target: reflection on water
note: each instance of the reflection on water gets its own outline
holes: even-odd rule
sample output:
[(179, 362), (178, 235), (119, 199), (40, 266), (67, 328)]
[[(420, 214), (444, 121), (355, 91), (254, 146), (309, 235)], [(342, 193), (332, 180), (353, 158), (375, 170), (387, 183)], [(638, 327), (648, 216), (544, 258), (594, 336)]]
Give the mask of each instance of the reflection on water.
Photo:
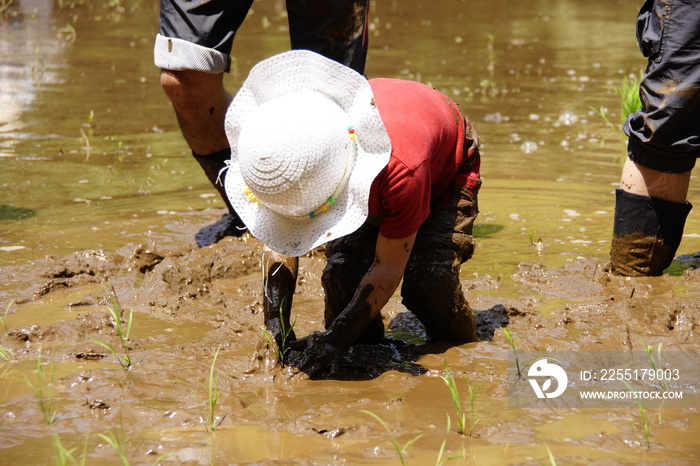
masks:
[[(545, 257), (560, 257), (562, 253), (604, 256), (609, 235), (613, 185), (617, 182), (622, 144), (621, 133), (609, 128), (594, 110), (606, 106), (612, 119), (619, 112), (614, 88), (625, 75), (637, 71), (642, 62), (635, 44), (633, 22), (637, 7), (634, 1), (581, 3), (575, 1), (495, 2), (487, 9), (472, 0), (441, 2), (441, 6), (415, 1), (372, 3), (368, 75), (417, 79), (430, 84), (454, 98), (474, 122), (483, 143), (483, 178), (480, 222), (485, 229), (504, 228), (483, 241), (482, 263), (509, 262), (513, 252), (531, 253), (527, 234), (544, 235)], [(0, 153), (4, 158), (0, 178), (5, 204), (35, 212), (36, 216), (3, 222), (0, 246), (13, 247), (14, 253), (0, 255), (0, 264), (21, 263), (52, 252), (61, 255), (91, 247), (119, 248), (125, 239), (136, 242), (172, 237), (171, 223), (182, 213), (223, 207), (192, 158), (179, 133), (171, 107), (161, 90), (151, 56), (159, 9), (153, 2), (117, 2), (25, 0), (15, 2), (6, 20), (0, 23), (0, 91)], [(236, 38), (232, 73), (226, 77), (229, 89), (234, 92), (252, 65), (261, 59), (289, 48), (287, 26), (282, 2), (258, 0)], [(579, 218), (558, 215), (568, 209), (581, 213)]]
[(0, 157), (17, 155), (14, 148), (19, 140), (32, 137), (28, 132), (34, 122), (27, 118), (25, 114), (29, 109), (41, 104), (37, 99), (42, 84), (57, 84), (59, 79), (57, 69), (65, 66), (63, 51), (64, 44), (57, 37), (57, 31), (52, 17), (54, 0), (21, 0), (14, 3), (7, 13), (7, 17), (0, 21), (0, 135)]
[[(481, 225), (503, 225), (503, 230), (483, 240), (482, 261), (509, 262), (513, 252), (530, 253), (528, 234), (544, 235), (545, 257), (559, 258), (562, 253), (605, 256), (611, 222), (612, 190), (617, 181), (623, 147), (621, 133), (607, 126), (596, 110), (604, 106), (613, 121), (620, 116), (615, 88), (626, 74), (636, 73), (642, 64), (634, 37), (635, 1), (538, 1), (534, 3), (495, 1), (487, 10), (473, 0), (443, 1), (437, 9), (433, 4), (414, 1), (372, 3), (368, 75), (422, 80), (453, 97), (474, 122), (483, 144), (483, 175), (485, 182), (481, 200)], [(171, 107), (161, 90), (151, 56), (159, 9), (153, 2), (120, 2), (17, 0), (0, 26), (0, 139), (2, 203), (35, 212), (35, 217), (3, 222), (0, 246), (14, 247), (14, 253), (0, 255), (0, 263), (22, 263), (50, 252), (63, 255), (78, 249), (94, 247), (118, 248), (125, 238), (136, 242), (172, 236), (172, 215), (223, 206), (192, 159), (179, 133)], [(226, 77), (229, 89), (234, 92), (252, 65), (261, 59), (289, 48), (286, 18), (282, 2), (258, 0), (236, 38), (232, 73)], [(581, 213), (579, 218), (558, 215), (567, 209)], [(687, 231), (692, 231), (694, 219), (691, 214)], [(688, 251), (697, 248), (688, 237)]]

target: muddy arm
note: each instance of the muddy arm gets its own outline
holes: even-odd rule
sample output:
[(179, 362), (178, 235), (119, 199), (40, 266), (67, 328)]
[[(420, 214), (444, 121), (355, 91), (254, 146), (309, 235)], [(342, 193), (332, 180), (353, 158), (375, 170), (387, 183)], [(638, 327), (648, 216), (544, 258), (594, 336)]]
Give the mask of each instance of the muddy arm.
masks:
[(298, 271), (298, 258), (285, 256), (265, 247), (262, 254), (262, 265), (264, 277), (264, 283), (263, 310), (266, 327), (275, 340), (280, 349), (287, 347), (288, 343), (296, 339), (290, 320), (293, 297), (295, 290)]
[(294, 365), (312, 375), (323, 369), (355, 342), (369, 322), (378, 314), (391, 297), (399, 284), (412, 249), (416, 234), (400, 239), (387, 239), (380, 234), (377, 241), (375, 261), (363, 278), (352, 300), (341, 314), (336, 318), (325, 332), (316, 332), (292, 344), (292, 349), (303, 352)]

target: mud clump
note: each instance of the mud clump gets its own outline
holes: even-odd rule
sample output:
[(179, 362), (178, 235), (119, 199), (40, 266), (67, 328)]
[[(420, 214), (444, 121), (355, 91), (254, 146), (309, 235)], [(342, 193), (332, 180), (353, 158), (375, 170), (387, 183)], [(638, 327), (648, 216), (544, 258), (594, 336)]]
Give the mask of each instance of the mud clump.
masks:
[[(153, 436), (165, 431), (156, 442), (180, 462), (197, 462), (211, 454), (211, 446), (193, 447), (204, 434), (209, 384), (213, 373), (221, 396), (214, 415), (222, 439), (242, 433), (293, 435), (295, 443), (313, 446), (319, 441), (348, 442), (348, 458), (366, 461), (377, 456), (350, 446), (386, 436), (385, 430), (356, 414), (364, 409), (381, 414), (403, 439), (425, 434), (435, 446), (444, 440), (444, 431), (439, 425), (454, 408), (442, 378), (450, 371), (457, 377), (462, 401), (473, 387), (477, 400), (469, 442), (481, 449), (504, 442), (523, 449), (539, 441), (540, 425), (548, 420), (547, 414), (524, 414), (514, 421), (507, 410), (508, 386), (503, 364), (512, 349), (502, 330), (507, 327), (520, 351), (629, 351), (663, 347), (663, 351), (698, 350), (697, 329), (700, 322), (700, 270), (687, 270), (683, 276), (630, 280), (609, 275), (593, 260), (576, 261), (556, 271), (531, 261), (517, 264), (512, 276), (477, 276), (461, 280), (477, 323), (478, 342), (461, 345), (430, 343), (419, 320), (394, 298), (383, 311), (386, 338), (375, 344), (357, 344), (346, 350), (318, 382), (294, 367), (295, 352), (281, 365), (276, 347), (265, 335), (262, 299), (261, 245), (247, 235), (240, 238), (228, 238), (205, 248), (186, 246), (172, 249), (130, 244), (113, 253), (100, 250), (81, 251), (64, 258), (51, 256), (21, 268), (0, 268), (0, 277), (12, 277), (21, 296), (8, 309), (8, 333), (0, 336), (0, 345), (10, 350), (10, 368), (39, 360), (45, 369), (56, 363), (55, 395), (61, 432), (99, 431), (107, 426), (123, 431), (133, 451), (155, 451)], [(323, 328), (324, 295), (319, 281), (325, 262), (320, 250), (301, 258), (292, 314), (295, 332), (300, 338)], [(27, 445), (37, 438), (35, 398), (12, 394), (1, 400), (0, 411), (10, 443)], [(123, 353), (113, 318), (106, 308), (116, 302), (125, 320), (127, 311), (133, 311), (134, 324), (128, 344), (132, 364), (127, 370), (118, 363)], [(614, 449), (628, 441), (630, 420), (622, 419), (612, 435)], [(218, 454), (220, 459), (258, 457), (250, 449)], [(574, 437), (585, 443), (600, 444), (588, 431)], [(310, 449), (293, 453), (294, 458), (308, 459)], [(400, 423), (391, 417), (398, 407), (404, 415)], [(114, 345), (115, 355), (93, 341)], [(335, 452), (321, 455), (323, 462), (333, 462)], [(564, 411), (553, 415), (554, 422), (571, 414)], [(671, 429), (669, 423), (655, 429)]]
[(34, 292), (35, 297), (41, 297), (57, 289), (74, 287), (89, 283), (95, 283), (104, 282), (121, 268), (125, 261), (121, 255), (100, 250), (89, 250), (75, 253), (67, 258), (61, 258), (50, 256), (44, 259), (46, 270), (42, 275), (47, 281)]

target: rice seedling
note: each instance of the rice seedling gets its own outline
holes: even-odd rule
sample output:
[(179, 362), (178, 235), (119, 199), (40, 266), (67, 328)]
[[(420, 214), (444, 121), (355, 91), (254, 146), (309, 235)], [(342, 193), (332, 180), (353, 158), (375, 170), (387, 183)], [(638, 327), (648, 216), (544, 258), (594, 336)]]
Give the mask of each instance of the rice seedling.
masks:
[(468, 383), (468, 387), (470, 399), (470, 403), (471, 415), (470, 417), (473, 421), (470, 426), (469, 435), (471, 438), (474, 428), (479, 421), (479, 419), (474, 419), (475, 415), (475, 403), (476, 393), (474, 387)]
[[(656, 354), (655, 356), (653, 346), (647, 344), (640, 338), (642, 344), (647, 355), (647, 361), (653, 373), (656, 374), (658, 370), (662, 369), (663, 364), (662, 357), (662, 343), (659, 344), (656, 350)], [(670, 390), (669, 385), (669, 380), (663, 377), (655, 378), (657, 383), (652, 383), (654, 388), (663, 392), (667, 392)], [(659, 422), (662, 422), (662, 416), (661, 414), (662, 410), (658, 410), (657, 414)], [(661, 406), (662, 408), (666, 400), (662, 399)], [(628, 383), (627, 386), (632, 390)]]
[(123, 466), (127, 466), (130, 464), (124, 446), (120, 437), (112, 431), (108, 431), (108, 435), (102, 434), (97, 434), (101, 438), (115, 449), (119, 457), (120, 461)]
[(450, 392), (457, 416), (458, 433), (462, 435), (466, 435), (466, 414), (462, 408), (456, 381), (452, 372), (449, 368), (445, 359), (445, 371), (446, 375), (441, 377), (447, 386)]
[[(479, 420), (476, 420), (472, 422), (468, 432), (467, 433), (466, 413), (462, 407), (456, 381), (452, 372), (449, 368), (445, 359), (445, 371), (446, 375), (441, 377), (447, 386), (450, 392), (457, 416), (458, 433), (462, 435), (467, 435), (471, 436), (474, 427)], [(475, 392), (470, 383), (468, 386), (470, 396), (471, 416), (472, 420), (474, 416), (475, 400)]]
[(487, 41), (488, 39), (487, 45), (488, 65), (487, 63), (488, 78), (480, 81), (481, 92), (484, 98), (493, 97), (498, 93), (498, 89), (494, 80), (495, 62), (495, 54), (494, 45), (496, 40), (496, 36), (490, 33), (486, 33)]
[[(636, 401), (642, 422), (642, 427), (643, 437), (646, 444), (646, 448), (649, 449), (650, 447), (650, 424), (646, 414), (646, 410), (640, 401)], [(632, 425), (632, 429), (636, 436), (636, 431), (633, 423)], [(644, 444), (638, 440), (639, 445), (641, 446)]]
[(35, 359), (36, 368), (33, 372), (35, 380), (31, 380), (28, 376), (24, 375), (24, 381), (34, 394), (38, 402), (45, 424), (50, 426), (56, 419), (57, 411), (53, 409), (53, 394), (54, 372), (53, 362), (50, 363), (50, 374), (47, 374), (41, 362), (41, 355)]
[(631, 78), (626, 76), (623, 78), (621, 87), (615, 90), (621, 101), (621, 108), (620, 123), (624, 123), (628, 115), (642, 108), (642, 104), (640, 96), (639, 89), (643, 73), (641, 70), (638, 76), (632, 77)]
[(206, 383), (198, 382), (194, 383), (190, 381), (175, 379), (169, 379), (168, 382), (177, 383), (181, 383), (187, 385), (193, 389), (195, 399), (197, 404), (204, 403), (198, 394), (195, 385), (199, 385), (205, 389), (207, 394), (207, 398), (206, 403), (208, 408), (208, 412), (206, 416), (200, 416), (200, 421), (205, 424), (205, 428), (207, 432), (212, 432), (222, 424), (227, 415), (221, 417), (217, 416), (216, 411), (221, 392), (219, 385), (219, 372), (215, 367), (216, 363), (221, 347), (219, 346), (214, 355), (210, 368), (208, 380)]
[[(14, 371), (12, 368), (8, 367), (0, 367), (0, 381), (1, 381), (7, 377), (7, 380), (13, 380), (16, 378), (10, 376)], [(0, 394), (0, 400), (6, 399), (11, 387), (10, 388), (10, 383), (6, 384), (5, 385), (5, 393), (4, 395)]]
[[(549, 445), (545, 445), (546, 451), (547, 449), (549, 464), (551, 466), (555, 466), (557, 465), (556, 460), (551, 450), (548, 446)], [(545, 464), (544, 462), (540, 460), (539, 463), (544, 465)]]
[(263, 331), (264, 336), (271, 346), (277, 346), (277, 351), (278, 363), (283, 366), (285, 365), (286, 356), (290, 349), (288, 345), (289, 338), (293, 331), (296, 324), (296, 320), (290, 324), (289, 328), (286, 328), (283, 310), (284, 300), (282, 300), (279, 309), (279, 317), (281, 336), (281, 343), (278, 345), (273, 336), (266, 330)]
[(514, 358), (516, 366), (516, 374), (520, 380), (522, 377), (522, 371), (520, 365), (517, 344), (517, 340), (513, 339), (508, 329), (506, 328), (502, 328), (503, 332), (505, 335), (514, 353)]
[(14, 299), (9, 302), (9, 303), (6, 307), (6, 308), (2, 317), (0, 317), (0, 326), (1, 324), (5, 332), (3, 333), (8, 336), (9, 330), (7, 323), (7, 318), (10, 308), (14, 302)]
[(496, 40), (496, 36), (490, 33), (485, 33), (488, 41), (487, 47), (488, 61), (487, 69), (489, 73), (489, 79), (492, 83), (494, 79), (495, 61), (495, 54), (494, 45)]
[(635, 77), (629, 77), (625, 76), (622, 81), (620, 88), (616, 88), (615, 91), (618, 95), (620, 99), (620, 118), (618, 124), (614, 124), (607, 116), (606, 109), (602, 106), (595, 110), (608, 125), (617, 130), (622, 131), (622, 125), (629, 114), (633, 113), (642, 108), (642, 103), (639, 94), (639, 88), (643, 71), (640, 71), (639, 75)]
[[(635, 400), (639, 411), (642, 422), (642, 426), (643, 438), (645, 439), (647, 450), (650, 446), (650, 423), (647, 417), (646, 410), (642, 404), (640, 400)], [(627, 387), (630, 391), (635, 391), (632, 387), (627, 381), (622, 381)], [(634, 435), (637, 436), (636, 428), (635, 427), (634, 422), (631, 422), (631, 427)], [(639, 440), (636, 441), (641, 446), (644, 444)]]
[(216, 407), (221, 394), (219, 387), (219, 372), (214, 370), (216, 362), (220, 349), (220, 345), (216, 350), (210, 369), (208, 387), (208, 402), (209, 412), (207, 417), (207, 421), (205, 426), (208, 432), (212, 432), (222, 423), (226, 416), (226, 415), (220, 418), (216, 416)]
[(451, 421), (449, 415), (447, 415), (447, 420), (446, 435), (444, 439), (438, 452), (438, 455), (436, 459), (436, 466), (439, 466), (445, 463), (456, 459), (463, 458), (467, 455), (463, 454), (459, 455), (454, 455), (443, 459), (444, 451), (446, 446), (447, 438), (451, 430)]
[(88, 162), (90, 158), (92, 150), (92, 147), (90, 141), (88, 137), (84, 131), (83, 128), (80, 128), (81, 137), (84, 143), (85, 144), (83, 148), (86, 152), (85, 162)]
[(420, 438), (424, 435), (420, 434), (408, 441), (402, 446), (400, 446), (394, 434), (391, 429), (388, 425), (381, 417), (374, 413), (368, 410), (361, 410), (360, 412), (364, 413), (372, 417), (376, 420), (386, 429), (389, 434), (392, 444), (399, 457), (399, 459), (402, 465), (406, 465), (405, 459), (408, 453), (408, 449)]
[(529, 231), (528, 236), (530, 242), (530, 246), (536, 249), (536, 251), (539, 255), (541, 253), (544, 247), (544, 244), (541, 238), (539, 238), (535, 240), (535, 234)]
[(86, 463), (87, 453), (87, 449), (89, 438), (89, 433), (86, 437), (82, 452), (78, 460), (73, 453), (78, 449), (76, 447), (69, 450), (63, 445), (58, 434), (54, 432), (53, 441), (53, 445), (55, 453), (55, 462), (57, 466), (77, 465), (84, 466)]
[[(659, 368), (662, 362), (661, 352), (662, 344), (661, 342), (656, 350), (656, 358), (654, 355), (654, 349), (652, 345), (647, 345), (642, 339), (642, 344), (644, 345), (644, 349), (647, 355), (647, 358), (650, 366), (655, 372)], [(656, 361), (658, 357), (658, 362)]]
[(0, 359), (2, 359), (6, 361), (10, 361), (14, 359), (15, 355), (13, 350), (9, 348), (5, 348), (4, 346), (0, 345)]
[[(451, 429), (451, 420), (449, 415), (446, 415), (447, 419), (447, 423), (446, 436), (442, 443), (441, 444), (436, 461), (436, 465), (440, 465), (446, 462), (442, 460), (442, 458), (446, 444), (447, 440), (447, 435), (448, 437)], [(449, 459), (445, 460), (448, 461)]]
[(114, 327), (120, 340), (121, 348), (124, 352), (124, 356), (120, 356), (112, 343), (105, 343), (101, 341), (90, 338), (91, 341), (109, 350), (118, 360), (121, 366), (126, 370), (131, 366), (131, 361), (129, 349), (129, 341), (133, 318), (133, 311), (130, 309), (128, 317), (125, 327), (122, 321), (122, 311), (119, 307), (115, 296), (112, 294), (112, 306), (107, 308), (114, 323)]
[(6, 20), (9, 15), (9, 8), (12, 4), (14, 0), (0, 0), (0, 17), (3, 17), (1, 18)]

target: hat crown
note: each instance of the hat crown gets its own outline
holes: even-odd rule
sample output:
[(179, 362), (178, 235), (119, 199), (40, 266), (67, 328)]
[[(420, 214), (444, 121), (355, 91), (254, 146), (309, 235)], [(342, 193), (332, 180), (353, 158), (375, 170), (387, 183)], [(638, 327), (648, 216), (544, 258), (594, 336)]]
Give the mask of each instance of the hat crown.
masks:
[(282, 215), (295, 217), (308, 215), (320, 207), (339, 189), (352, 165), (354, 154), (352, 142), (348, 135), (349, 120), (347, 114), (334, 102), (318, 92), (309, 90), (300, 90), (282, 96), (262, 104), (250, 114), (242, 128), (237, 150), (242, 178), (260, 203)]
[(292, 50), (269, 58), (255, 65), (233, 100), (226, 114), (225, 128), (232, 154), (224, 182), (229, 201), (254, 236), (279, 253), (292, 256), (302, 255), (315, 247), (357, 230), (367, 220), (370, 192), (374, 179), (386, 166), (391, 154), (391, 142), (376, 105), (370, 84), (362, 75), (344, 65), (308, 50)]

